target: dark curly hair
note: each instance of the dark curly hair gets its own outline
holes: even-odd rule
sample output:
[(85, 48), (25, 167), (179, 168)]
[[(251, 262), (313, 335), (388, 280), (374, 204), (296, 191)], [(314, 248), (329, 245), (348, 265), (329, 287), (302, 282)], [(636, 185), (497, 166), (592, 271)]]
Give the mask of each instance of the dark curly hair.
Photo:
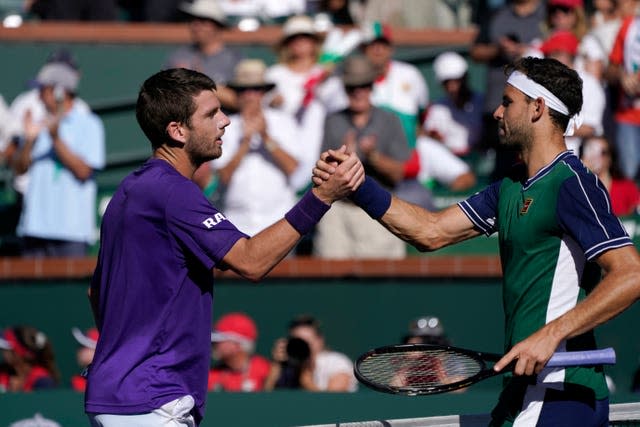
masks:
[(583, 104), (582, 87), (582, 80), (576, 71), (568, 67), (555, 59), (547, 58), (524, 57), (517, 60), (513, 63), (505, 66), (505, 73), (508, 77), (513, 71), (518, 71), (526, 75), (528, 78), (541, 85), (551, 92), (567, 106), (569, 113), (569, 117), (563, 114), (549, 108), (550, 116), (554, 124), (564, 131), (569, 123), (570, 117), (580, 112)]

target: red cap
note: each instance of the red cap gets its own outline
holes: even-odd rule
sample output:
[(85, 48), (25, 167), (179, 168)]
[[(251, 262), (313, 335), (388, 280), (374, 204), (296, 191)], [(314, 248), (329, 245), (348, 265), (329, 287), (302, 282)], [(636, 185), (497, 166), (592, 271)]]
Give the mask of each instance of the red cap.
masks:
[(211, 335), (212, 342), (226, 341), (227, 340), (242, 342), (252, 342), (256, 340), (258, 334), (256, 325), (252, 319), (247, 315), (243, 313), (230, 313), (221, 317), (214, 326), (214, 330)]
[(579, 41), (577, 37), (570, 31), (558, 31), (545, 40), (540, 47), (540, 51), (547, 56), (555, 51), (565, 52), (575, 56), (577, 52)]
[(548, 0), (548, 6), (552, 7), (555, 6), (561, 6), (574, 9), (572, 8), (583, 7), (583, 4), (584, 6), (583, 0)]

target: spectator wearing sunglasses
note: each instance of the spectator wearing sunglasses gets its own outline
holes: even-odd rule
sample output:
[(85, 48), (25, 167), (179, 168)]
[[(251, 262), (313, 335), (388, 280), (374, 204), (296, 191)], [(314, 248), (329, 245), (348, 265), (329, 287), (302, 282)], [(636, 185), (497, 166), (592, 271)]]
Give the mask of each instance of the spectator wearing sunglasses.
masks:
[[(325, 121), (322, 151), (346, 145), (349, 152), (356, 152), (363, 162), (367, 174), (374, 177), (389, 190), (393, 191), (404, 178), (404, 163), (409, 158), (411, 151), (407, 143), (400, 121), (396, 115), (373, 105), (371, 99), (376, 72), (374, 65), (366, 57), (357, 55), (347, 58), (344, 65), (343, 84), (348, 97), (348, 108), (327, 116)], [(342, 259), (349, 258), (403, 258), (407, 252), (405, 244), (377, 223), (367, 220), (367, 216), (352, 203), (346, 201), (333, 204), (331, 210), (318, 225), (314, 243), (314, 254), (324, 258)]]
[(215, 165), (222, 187), (222, 197), (225, 213), (230, 220), (249, 235), (254, 235), (283, 216), (296, 201), (295, 192), (288, 179), (298, 168), (300, 156), (304, 146), (297, 137), (297, 127), (293, 118), (284, 112), (265, 106), (264, 95), (274, 88), (275, 84), (265, 80), (266, 65), (263, 61), (255, 59), (247, 59), (240, 62), (236, 68), (233, 78), (227, 86), (237, 94), (239, 112), (230, 117), (231, 123), (226, 129), (224, 139), (224, 150), (222, 156), (215, 162), (209, 164)]

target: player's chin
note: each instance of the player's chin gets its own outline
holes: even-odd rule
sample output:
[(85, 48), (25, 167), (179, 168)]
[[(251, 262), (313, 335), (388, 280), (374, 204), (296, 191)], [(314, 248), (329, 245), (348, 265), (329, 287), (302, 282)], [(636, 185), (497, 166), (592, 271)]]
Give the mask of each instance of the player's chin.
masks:
[(222, 147), (218, 146), (217, 146), (215, 150), (213, 150), (212, 155), (212, 160), (221, 157), (221, 156), (223, 152)]

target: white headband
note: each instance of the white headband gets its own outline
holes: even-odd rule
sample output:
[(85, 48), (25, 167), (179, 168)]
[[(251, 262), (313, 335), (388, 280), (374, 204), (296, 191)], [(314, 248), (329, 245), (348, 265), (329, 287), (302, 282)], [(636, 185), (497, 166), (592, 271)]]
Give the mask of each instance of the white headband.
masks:
[[(546, 104), (549, 108), (569, 117), (569, 111), (566, 105), (550, 91), (543, 86), (530, 79), (524, 74), (518, 71), (513, 71), (508, 78), (507, 83), (516, 88), (528, 96), (535, 99), (540, 97), (544, 99)], [(565, 137), (573, 135), (574, 131), (579, 128), (582, 123), (582, 117), (579, 113), (571, 117), (564, 133)]]

